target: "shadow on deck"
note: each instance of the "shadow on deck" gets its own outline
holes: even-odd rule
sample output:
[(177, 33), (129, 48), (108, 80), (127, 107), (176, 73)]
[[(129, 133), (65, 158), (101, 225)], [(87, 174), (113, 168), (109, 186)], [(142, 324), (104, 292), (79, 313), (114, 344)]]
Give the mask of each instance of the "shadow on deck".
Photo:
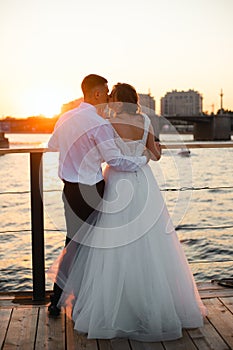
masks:
[(48, 318), (47, 307), (49, 300), (49, 293), (47, 293), (45, 302), (41, 303), (32, 301), (32, 293), (22, 292), (0, 294), (0, 345), (2, 350), (27, 349), (52, 349), (82, 350), (84, 349), (93, 350), (174, 350), (185, 349), (190, 350), (199, 349), (203, 350), (210, 349), (214, 350), (233, 349), (233, 288), (225, 288), (215, 284), (205, 283), (199, 283), (198, 288), (202, 299), (208, 310), (208, 315), (203, 328), (192, 330), (184, 330), (182, 338), (178, 340), (153, 343), (146, 343), (123, 339), (101, 340), (89, 340), (84, 336), (79, 334), (73, 330), (73, 323), (66, 315), (64, 309), (58, 319)]

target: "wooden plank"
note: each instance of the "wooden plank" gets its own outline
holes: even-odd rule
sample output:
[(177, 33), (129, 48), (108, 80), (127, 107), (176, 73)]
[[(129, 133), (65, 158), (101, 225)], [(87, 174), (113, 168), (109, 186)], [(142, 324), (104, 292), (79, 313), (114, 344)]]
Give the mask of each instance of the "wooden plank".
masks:
[(46, 300), (44, 301), (34, 301), (33, 299), (32, 292), (9, 292), (7, 293), (0, 293), (0, 308), (3, 307), (8, 306), (12, 307), (13, 306), (23, 306), (28, 305), (38, 307), (38, 305), (44, 305), (48, 303), (49, 301), (49, 293), (46, 293)]
[(227, 288), (220, 290), (210, 290), (202, 291), (199, 293), (202, 300), (203, 299), (215, 298), (222, 297), (232, 297), (233, 295), (233, 289)]
[(37, 333), (35, 345), (35, 350), (47, 349), (56, 350), (65, 350), (65, 316), (63, 310), (60, 316), (56, 318), (49, 317), (47, 307), (40, 307), (39, 313), (39, 317)]
[(232, 350), (233, 346), (233, 315), (224, 305), (221, 301), (216, 298), (212, 298), (214, 299), (205, 299), (204, 302), (208, 310), (208, 318), (211, 323), (216, 329), (227, 344)]
[[(0, 306), (5, 306), (5, 302), (9, 305), (24, 305), (28, 304), (37, 306), (38, 305), (44, 305), (48, 303), (49, 301), (49, 297), (51, 293), (51, 291), (47, 291), (49, 292), (46, 292), (46, 300), (44, 301), (34, 301), (32, 296), (32, 292), (14, 292), (0, 293)], [(233, 288), (228, 288), (220, 286), (216, 283), (204, 282), (199, 283), (198, 282), (197, 285), (199, 292), (201, 296), (203, 295), (208, 298), (208, 294), (209, 292), (209, 297), (217, 297), (222, 294), (224, 297), (224, 292), (226, 296), (233, 296)], [(6, 302), (9, 301), (9, 303)]]
[[(28, 299), (23, 300), (19, 300), (17, 299), (13, 301), (9, 299), (5, 299), (7, 300), (0, 300), (0, 310), (1, 308), (5, 308), (7, 307), (12, 308), (16, 307), (18, 308), (22, 307), (24, 308), (28, 307), (33, 308), (33, 307), (38, 308), (40, 305), (45, 306), (45, 302), (39, 302), (35, 303), (31, 300), (26, 300)], [(47, 303), (48, 305), (48, 300)]]
[(99, 350), (112, 350), (111, 341), (106, 339), (100, 339), (99, 338), (98, 343)]
[(198, 349), (196, 347), (190, 338), (186, 330), (183, 330), (183, 337), (179, 339), (171, 341), (167, 341), (163, 342), (163, 344), (166, 350), (194, 350)]
[(139, 342), (134, 340), (130, 340), (130, 343), (132, 350), (164, 350), (164, 348), (161, 342)]
[[(24, 291), (26, 292), (0, 292), (0, 306), (5, 304), (3, 303), (8, 300), (12, 302), (12, 305), (22, 305), (26, 304), (35, 305), (44, 305), (48, 303), (49, 301), (49, 297), (52, 292), (47, 290), (46, 295), (46, 301), (36, 302), (33, 299), (32, 292), (28, 291)], [(216, 293), (221, 293), (225, 292), (228, 296), (233, 296), (233, 288), (228, 288), (220, 286), (216, 283), (204, 282), (198, 282), (197, 285), (200, 294), (204, 293), (204, 294), (209, 292), (211, 293), (218, 292)], [(212, 293), (209, 297), (213, 297)]]
[(99, 350), (131, 350), (130, 347), (129, 343), (127, 339), (115, 338), (113, 339), (108, 340), (104, 340), (102, 339), (98, 340), (99, 348)]
[(3, 349), (6, 350), (20, 349), (25, 350), (33, 349), (36, 334), (36, 330), (38, 315), (38, 309), (34, 308), (14, 308), (13, 311), (6, 338)]
[(90, 350), (98, 350), (97, 341), (94, 339), (87, 339), (85, 335), (82, 335), (78, 333), (78, 332), (74, 330), (74, 326), (73, 322), (71, 318), (66, 316), (66, 339), (67, 349), (70, 350), (85, 350), (83, 349)]
[(229, 348), (207, 318), (205, 318), (204, 325), (204, 327), (193, 329), (187, 330), (187, 331), (189, 335), (192, 339), (197, 348), (203, 350), (229, 350)]
[(196, 284), (199, 291), (200, 293), (203, 290), (222, 290), (227, 288), (222, 286), (221, 286), (216, 282), (197, 282)]
[(6, 336), (6, 334), (11, 317), (12, 309), (0, 309), (0, 343), (0, 348), (2, 349), (3, 344)]
[(199, 291), (207, 289), (211, 289), (213, 288), (218, 289), (220, 286), (218, 284), (209, 282), (196, 282), (197, 287)]
[[(232, 293), (231, 288), (214, 288), (210, 292), (204, 284), (202, 291), (212, 296), (212, 292), (224, 295), (219, 299), (216, 298), (204, 299), (204, 303), (207, 307), (209, 314), (206, 320), (203, 328), (192, 330), (185, 330), (181, 339), (159, 343), (155, 343), (137, 342), (133, 340), (122, 339), (102, 340), (90, 340), (74, 331), (72, 320), (64, 315), (64, 311), (58, 319), (49, 318), (47, 312), (47, 308), (44, 304), (40, 306), (36, 305), (30, 306), (28, 298), (24, 296), (26, 303), (16, 307), (12, 312), (13, 299), (11, 305), (4, 308), (0, 307), (0, 346), (3, 350), (26, 349), (32, 349), (35, 341), (35, 349), (53, 349), (81, 350), (85, 349), (92, 350), (144, 350), (160, 350), (164, 349), (173, 350), (185, 349), (189, 350), (198, 349), (218, 350), (233, 349), (233, 296), (227, 297), (225, 293)], [(36, 334), (37, 318), (38, 320), (38, 330)], [(65, 339), (65, 326), (67, 338)], [(17, 297), (19, 300), (20, 292)]]
[[(9, 299), (13, 300), (12, 301), (16, 299), (31, 299), (32, 303), (34, 303), (33, 298), (33, 292), (29, 291), (23, 291), (17, 292), (17, 291), (15, 292), (0, 292), (0, 300)], [(46, 291), (46, 297), (49, 301), (50, 294), (52, 294), (52, 291)]]
[(220, 298), (220, 300), (233, 314), (233, 297), (228, 297), (226, 298)]

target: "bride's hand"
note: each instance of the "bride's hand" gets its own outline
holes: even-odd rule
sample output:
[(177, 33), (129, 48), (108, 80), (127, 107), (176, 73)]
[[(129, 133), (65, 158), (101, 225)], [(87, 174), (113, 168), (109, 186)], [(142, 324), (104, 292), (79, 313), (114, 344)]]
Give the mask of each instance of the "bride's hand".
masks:
[(150, 155), (150, 151), (147, 149), (145, 149), (143, 153), (144, 157), (145, 155), (147, 159), (147, 163), (148, 163), (151, 157)]

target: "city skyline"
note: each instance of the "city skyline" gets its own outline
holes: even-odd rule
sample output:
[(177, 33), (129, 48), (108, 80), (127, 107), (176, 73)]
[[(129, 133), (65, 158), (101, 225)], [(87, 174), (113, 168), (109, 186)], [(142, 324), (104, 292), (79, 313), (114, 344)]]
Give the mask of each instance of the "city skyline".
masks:
[[(147, 93), (142, 93), (138, 92), (139, 102), (140, 105), (155, 111), (155, 114), (159, 116), (161, 115), (165, 115), (162, 110), (163, 109), (162, 105), (163, 101), (167, 96), (172, 95), (175, 93), (182, 94), (186, 94), (190, 92), (197, 93), (201, 98), (203, 103), (202, 94), (197, 91), (190, 89), (186, 91), (182, 90), (179, 91), (175, 89), (174, 90), (166, 92), (164, 96), (163, 96), (157, 101), (154, 96), (152, 96), (150, 91)], [(17, 118), (22, 119), (34, 117), (40, 117), (53, 118), (71, 109), (71, 105), (74, 109), (78, 104), (84, 100), (82, 96), (70, 101), (66, 102), (61, 105), (59, 110), (57, 113), (50, 116), (47, 116), (41, 113), (25, 116), (18, 116), (10, 115), (0, 116), (0, 120), (3, 120), (8, 117), (13, 118)], [(215, 109), (215, 113), (221, 110), (224, 110), (223, 99), (224, 94), (221, 88), (220, 95), (219, 93), (220, 99), (219, 106)], [(195, 115), (202, 114), (202, 113), (207, 114), (214, 114), (213, 105), (211, 107), (211, 111), (204, 111), (202, 102), (200, 111), (193, 114)], [(192, 115), (193, 113), (185, 113), (188, 115)], [(233, 112), (232, 109), (228, 111)], [(153, 102), (149, 102), (149, 100), (152, 101)]]
[(42, 114), (48, 117), (58, 114), (62, 105), (82, 96), (80, 85), (84, 76), (90, 73), (95, 73), (107, 77), (110, 90), (117, 81), (131, 83), (139, 93), (147, 94), (149, 91), (156, 101), (156, 113), (160, 114), (160, 99), (168, 92), (173, 90), (184, 91), (191, 89), (199, 92), (203, 97), (203, 111), (214, 112), (220, 109), (220, 93), (223, 89), (223, 108), (233, 110), (233, 71), (232, 67), (233, 53), (232, 39), (233, 35), (233, 24), (231, 18), (233, 4), (232, 0), (190, 0), (158, 1), (146, 0), (142, 3), (136, 0), (119, 1), (110, 5), (106, 0), (101, 0), (97, 3), (90, 0), (81, 4), (74, 0), (47, 1), (9, 0), (0, 2), (0, 45), (2, 54), (0, 58), (0, 117), (11, 115), (17, 117), (23, 117)]

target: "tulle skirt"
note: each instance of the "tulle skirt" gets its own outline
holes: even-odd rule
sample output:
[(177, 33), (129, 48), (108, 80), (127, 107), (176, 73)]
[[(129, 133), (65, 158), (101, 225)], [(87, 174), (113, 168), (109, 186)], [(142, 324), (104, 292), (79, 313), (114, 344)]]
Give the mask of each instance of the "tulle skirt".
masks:
[[(139, 171), (134, 173), (117, 172), (110, 168), (105, 171), (106, 186), (102, 211), (82, 228), (47, 273), (64, 290), (58, 306), (66, 306), (74, 322), (74, 328), (78, 331), (87, 334), (88, 338), (108, 338), (123, 337), (143, 341), (157, 341), (177, 339), (182, 336), (182, 328), (192, 328), (201, 327), (206, 310), (200, 298), (186, 258), (172, 223), (164, 201), (150, 167), (147, 165)], [(96, 226), (89, 224), (94, 221)]]

